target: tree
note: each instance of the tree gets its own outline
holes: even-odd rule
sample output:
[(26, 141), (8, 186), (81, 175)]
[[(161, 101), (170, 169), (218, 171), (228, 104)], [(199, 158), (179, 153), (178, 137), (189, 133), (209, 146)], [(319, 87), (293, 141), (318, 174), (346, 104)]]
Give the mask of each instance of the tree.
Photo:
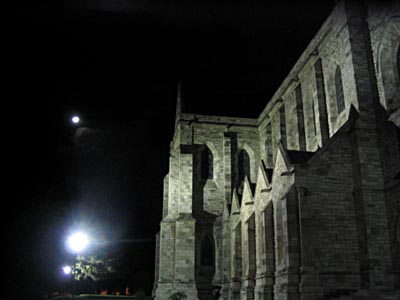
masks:
[(77, 260), (75, 266), (74, 278), (77, 280), (85, 280), (90, 279), (96, 281), (109, 278), (113, 274), (115, 273), (117, 267), (117, 263), (116, 259), (103, 257), (102, 258), (94, 256), (86, 256), (78, 255)]

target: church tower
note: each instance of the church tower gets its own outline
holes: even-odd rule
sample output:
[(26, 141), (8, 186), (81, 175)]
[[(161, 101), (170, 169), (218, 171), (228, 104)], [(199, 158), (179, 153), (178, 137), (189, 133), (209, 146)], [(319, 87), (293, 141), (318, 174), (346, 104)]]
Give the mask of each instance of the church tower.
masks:
[[(169, 172), (164, 180), (163, 218), (161, 222), (158, 245), (160, 254), (157, 259), (155, 294), (157, 300), (164, 300), (177, 291), (185, 293), (189, 299), (211, 300), (215, 291), (225, 292), (229, 281), (229, 271), (223, 263), (229, 255), (229, 242), (230, 232), (227, 230), (232, 191), (240, 179), (244, 181), (245, 176), (254, 181), (256, 171), (249, 166), (259, 160), (257, 119), (218, 117), (191, 114), (183, 112), (183, 86), (181, 81), (178, 86), (175, 131), (170, 147), (170, 155)], [(239, 164), (243, 165), (243, 170), (238, 170)]]
[(169, 173), (164, 180), (164, 207), (166, 207), (163, 214), (163, 218), (160, 224), (159, 246), (160, 248), (159, 267), (158, 280), (156, 292), (156, 298), (161, 300), (165, 299), (175, 291), (180, 291), (186, 294), (190, 299), (197, 299), (197, 291), (195, 285), (195, 272), (194, 268), (195, 264), (195, 220), (192, 214), (193, 194), (192, 196), (193, 156), (193, 146), (190, 139), (185, 138), (188, 134), (188, 129), (179, 122), (182, 114), (182, 86), (179, 82), (175, 126), (175, 135), (170, 147), (170, 162)]

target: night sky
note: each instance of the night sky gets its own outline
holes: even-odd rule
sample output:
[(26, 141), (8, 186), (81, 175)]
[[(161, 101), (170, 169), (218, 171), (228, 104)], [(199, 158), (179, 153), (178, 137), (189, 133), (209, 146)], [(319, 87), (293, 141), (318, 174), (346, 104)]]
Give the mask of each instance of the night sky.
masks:
[[(153, 276), (154, 260), (154, 236), (160, 228), (163, 178), (168, 171), (169, 142), (172, 138), (178, 80), (183, 80), (186, 112), (206, 114), (249, 117), (257, 117), (331, 11), (334, 1), (305, 2), (243, 1), (243, 3), (220, 1), (69, 0), (65, 1), (33, 1), (14, 10), (3, 40), (7, 94), (2, 96), (4, 176), (3, 211), (6, 237), (1, 244), (7, 255), (4, 260), (8, 275), (2, 291), (22, 299), (29, 299), (34, 295), (60, 289), (64, 281), (59, 267), (71, 257), (64, 249), (64, 238), (73, 228), (84, 227), (99, 239), (118, 241), (122, 239), (133, 240), (123, 246), (119, 243), (90, 251), (121, 251), (131, 257), (125, 261), (132, 274), (132, 278)], [(83, 120), (79, 126), (72, 125), (70, 119), (75, 112)]]

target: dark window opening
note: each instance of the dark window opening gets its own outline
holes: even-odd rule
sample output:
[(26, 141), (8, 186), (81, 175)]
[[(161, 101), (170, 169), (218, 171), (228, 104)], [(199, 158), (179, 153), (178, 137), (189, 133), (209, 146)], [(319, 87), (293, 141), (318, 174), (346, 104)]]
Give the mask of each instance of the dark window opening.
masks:
[(206, 148), (202, 151), (201, 158), (201, 177), (204, 179), (212, 179), (213, 177), (213, 156), (211, 151), (207, 148)]
[(314, 100), (311, 101), (312, 115), (313, 125), (314, 135), (317, 135), (317, 125), (316, 118), (315, 105)]
[(345, 110), (345, 102), (343, 88), (342, 76), (341, 71), (339, 66), (337, 66), (335, 74), (335, 79), (336, 97), (338, 113), (339, 114)]
[(248, 154), (245, 150), (241, 150), (239, 154), (239, 168), (238, 172), (239, 178), (239, 182), (242, 182), (246, 176), (250, 179), (250, 159)]
[(203, 240), (201, 246), (201, 265), (206, 266), (212, 266), (214, 263), (214, 253), (213, 244), (210, 238), (211, 237), (206, 236)]
[(266, 137), (265, 142), (266, 160), (266, 166), (270, 168), (272, 168), (273, 163), (272, 150), (272, 134), (271, 123), (268, 123), (266, 127)]

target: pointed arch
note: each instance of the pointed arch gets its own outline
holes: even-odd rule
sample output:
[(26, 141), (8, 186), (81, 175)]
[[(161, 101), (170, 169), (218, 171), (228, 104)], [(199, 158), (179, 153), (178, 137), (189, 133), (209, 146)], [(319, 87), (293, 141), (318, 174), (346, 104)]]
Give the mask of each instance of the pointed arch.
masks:
[(239, 152), (238, 161), (238, 172), (239, 182), (242, 182), (246, 176), (250, 179), (250, 157), (246, 150), (244, 149), (243, 149)]
[(211, 151), (208, 147), (205, 147), (202, 152), (201, 155), (201, 177), (204, 179), (213, 179), (214, 175), (214, 159), (213, 155)]
[(400, 104), (400, 91), (398, 87), (400, 83), (400, 46), (399, 42), (400, 36), (400, 16), (392, 16), (381, 24), (381, 33), (377, 44), (376, 55), (378, 89), (381, 99), (380, 98), (381, 103), (388, 111), (392, 111), (398, 108)]
[(335, 75), (335, 84), (336, 98), (337, 108), (338, 114), (339, 114), (345, 110), (345, 102), (343, 88), (342, 74), (341, 73), (340, 66), (338, 65), (336, 66)]

